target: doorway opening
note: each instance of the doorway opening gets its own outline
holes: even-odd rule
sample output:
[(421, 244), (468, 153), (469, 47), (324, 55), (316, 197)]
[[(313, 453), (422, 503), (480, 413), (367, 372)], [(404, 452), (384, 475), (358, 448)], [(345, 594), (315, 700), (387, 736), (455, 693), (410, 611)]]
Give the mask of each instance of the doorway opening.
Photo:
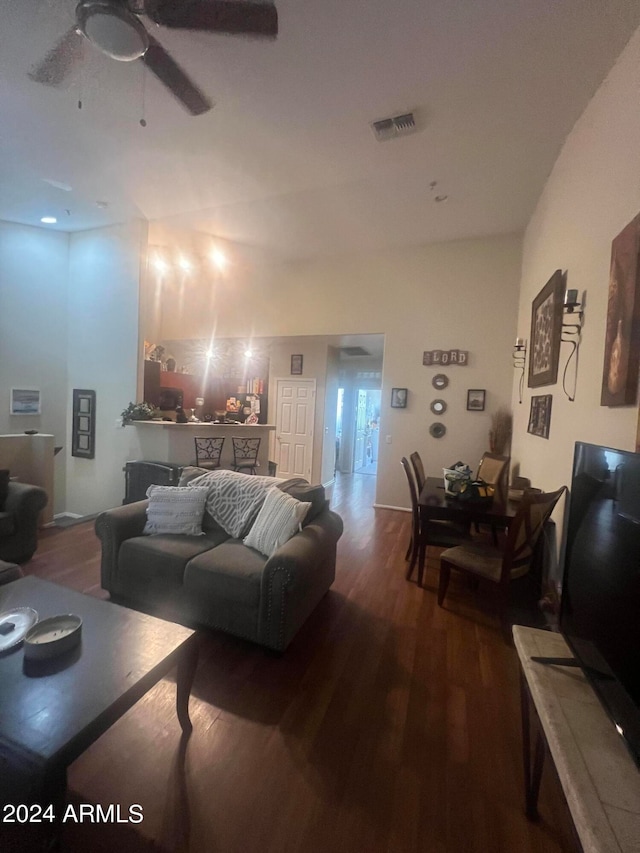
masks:
[(335, 468), (337, 472), (376, 475), (377, 470), (381, 393), (381, 389), (357, 388), (350, 389), (341, 387), (338, 391), (336, 419), (336, 455)]

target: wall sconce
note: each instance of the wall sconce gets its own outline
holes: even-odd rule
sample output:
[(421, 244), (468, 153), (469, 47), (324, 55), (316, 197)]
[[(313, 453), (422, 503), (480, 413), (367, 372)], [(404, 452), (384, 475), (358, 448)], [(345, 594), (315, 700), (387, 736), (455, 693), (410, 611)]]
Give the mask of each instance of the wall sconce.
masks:
[(525, 339), (520, 338), (516, 338), (512, 355), (514, 368), (521, 371), (519, 383), (519, 402), (521, 405), (523, 398), (524, 377), (526, 357), (527, 343)]
[[(574, 402), (577, 383), (578, 357), (578, 352), (581, 339), (581, 332), (584, 320), (584, 312), (586, 297), (585, 291), (579, 299), (578, 289), (567, 289), (564, 297), (561, 342), (571, 344), (572, 348), (565, 365), (562, 382), (562, 388), (569, 401)], [(575, 354), (575, 366), (573, 386), (573, 395), (566, 390), (566, 377), (569, 364)]]

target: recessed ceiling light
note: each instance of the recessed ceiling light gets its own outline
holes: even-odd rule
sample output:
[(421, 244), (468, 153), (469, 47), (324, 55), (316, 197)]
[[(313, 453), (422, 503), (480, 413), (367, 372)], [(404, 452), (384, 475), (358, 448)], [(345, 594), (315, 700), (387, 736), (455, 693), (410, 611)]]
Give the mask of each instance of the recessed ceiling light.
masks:
[(40, 221), (44, 224), (56, 224), (57, 222), (57, 218), (52, 216), (43, 216), (45, 217), (41, 217)]
[(224, 253), (218, 249), (214, 249), (211, 253), (211, 260), (214, 265), (221, 271), (225, 269), (228, 263), (228, 260)]

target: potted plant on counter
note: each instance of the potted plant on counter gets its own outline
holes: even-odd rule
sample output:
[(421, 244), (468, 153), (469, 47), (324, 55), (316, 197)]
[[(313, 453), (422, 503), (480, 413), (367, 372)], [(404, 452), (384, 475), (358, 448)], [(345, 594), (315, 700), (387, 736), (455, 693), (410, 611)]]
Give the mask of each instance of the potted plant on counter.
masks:
[(130, 402), (126, 409), (121, 412), (123, 427), (135, 421), (146, 420), (150, 420), (158, 416), (158, 410), (152, 405), (146, 402), (135, 403)]

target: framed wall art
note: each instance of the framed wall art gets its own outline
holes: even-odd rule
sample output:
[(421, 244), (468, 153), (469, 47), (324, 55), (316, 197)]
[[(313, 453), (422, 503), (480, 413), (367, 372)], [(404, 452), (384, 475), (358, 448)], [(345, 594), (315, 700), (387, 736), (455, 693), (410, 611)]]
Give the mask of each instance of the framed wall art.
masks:
[(532, 308), (529, 363), (528, 387), (537, 387), (556, 384), (557, 378), (562, 328), (563, 307), (565, 283), (562, 271), (558, 269), (533, 301)]
[(11, 388), (10, 395), (10, 415), (41, 415), (41, 400), (40, 391), (37, 389), (15, 388)]
[(468, 411), (484, 411), (485, 407), (486, 391), (483, 389), (469, 389), (467, 392), (467, 405), (466, 407)]
[(290, 371), (291, 375), (302, 375), (303, 371), (303, 354), (292, 354), (291, 357), (291, 364)]
[(552, 399), (552, 395), (539, 395), (532, 396), (529, 420), (527, 431), (531, 434), (547, 439), (549, 438)]
[(391, 399), (391, 407), (396, 408), (406, 408), (407, 404), (408, 390), (407, 388), (392, 388)]
[(72, 416), (72, 456), (91, 459), (95, 457), (95, 432), (96, 394), (94, 390), (74, 389), (73, 393)]
[(640, 213), (620, 233), (612, 242), (603, 371), (601, 394), (601, 405), (606, 406), (632, 405), (636, 402), (640, 361), (640, 294), (638, 253), (640, 249)]

